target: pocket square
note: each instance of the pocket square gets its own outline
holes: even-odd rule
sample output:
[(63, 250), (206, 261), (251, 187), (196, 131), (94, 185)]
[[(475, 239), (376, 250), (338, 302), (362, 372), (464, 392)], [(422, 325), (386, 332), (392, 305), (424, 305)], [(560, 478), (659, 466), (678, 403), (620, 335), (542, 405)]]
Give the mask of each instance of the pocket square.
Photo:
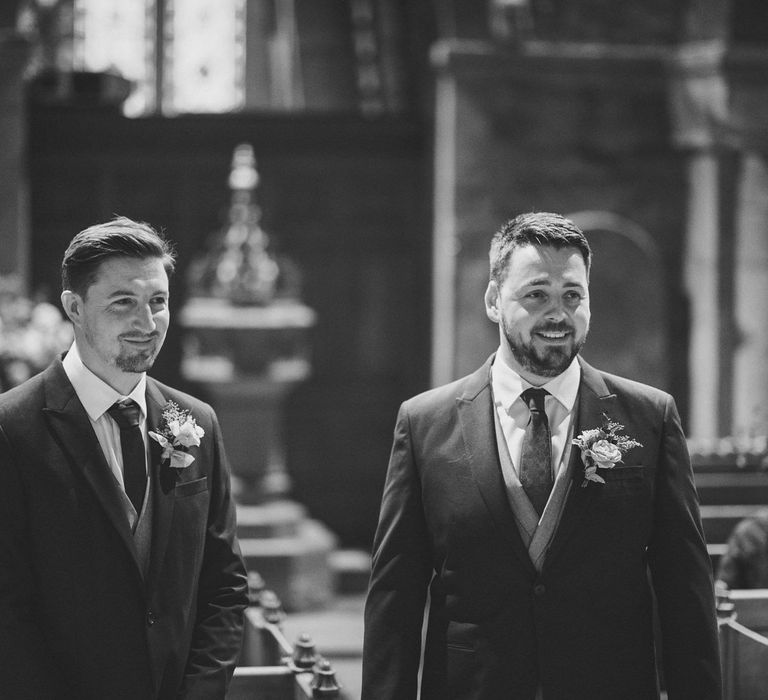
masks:
[(193, 495), (207, 490), (207, 477), (205, 477), (186, 482), (177, 483), (175, 489), (175, 496), (178, 498)]
[(642, 479), (644, 471), (647, 469), (644, 465), (617, 465), (611, 469), (603, 471), (602, 474), (607, 481), (631, 480), (638, 479)]

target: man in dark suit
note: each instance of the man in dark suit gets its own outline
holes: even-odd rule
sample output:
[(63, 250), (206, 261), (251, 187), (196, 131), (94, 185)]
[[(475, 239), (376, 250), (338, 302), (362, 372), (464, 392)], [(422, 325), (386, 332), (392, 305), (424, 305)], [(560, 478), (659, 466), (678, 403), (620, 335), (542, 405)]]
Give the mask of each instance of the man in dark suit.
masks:
[[(500, 327), (500, 349), (474, 374), (406, 401), (399, 412), (374, 547), (373, 566), (365, 613), (363, 700), (414, 700), (417, 695), (417, 677), (421, 676), (421, 700), (649, 700), (659, 698), (654, 648), (653, 595), (658, 603), (665, 682), (670, 700), (715, 700), (720, 697), (719, 660), (712, 578), (684, 436), (673, 398), (664, 392), (593, 369), (577, 355), (587, 336), (590, 317), (588, 285), (591, 251), (581, 231), (571, 221), (551, 213), (523, 214), (502, 227), (491, 242), (491, 277), (485, 296), (487, 316)], [(422, 622), (426, 601), (429, 613), (422, 646)]]
[(63, 358), (21, 386), (0, 396), (0, 696), (13, 700), (210, 700), (223, 699), (240, 649), (247, 578), (235, 536), (235, 512), (230, 496), (229, 474), (216, 415), (208, 405), (146, 376), (164, 341), (169, 321), (169, 276), (175, 260), (167, 242), (148, 225), (118, 218), (82, 231), (71, 242), (62, 260), (63, 307), (74, 327), (75, 342)]

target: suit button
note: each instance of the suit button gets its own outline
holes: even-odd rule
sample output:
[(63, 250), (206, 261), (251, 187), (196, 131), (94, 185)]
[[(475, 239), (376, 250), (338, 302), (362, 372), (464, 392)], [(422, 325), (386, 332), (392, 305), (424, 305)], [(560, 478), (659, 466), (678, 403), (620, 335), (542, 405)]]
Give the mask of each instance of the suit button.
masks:
[(540, 597), (544, 595), (546, 591), (546, 588), (544, 584), (539, 583), (534, 586), (533, 590), (534, 594), (538, 597)]
[(153, 626), (157, 621), (157, 617), (153, 611), (149, 610), (146, 617), (148, 627), (149, 626)]

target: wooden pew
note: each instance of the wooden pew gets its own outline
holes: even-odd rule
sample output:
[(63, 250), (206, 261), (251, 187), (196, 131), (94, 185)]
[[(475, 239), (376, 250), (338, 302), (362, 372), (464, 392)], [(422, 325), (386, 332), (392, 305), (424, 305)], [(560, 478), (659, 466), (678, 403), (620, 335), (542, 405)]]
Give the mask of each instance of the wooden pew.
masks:
[(296, 680), (293, 672), (286, 666), (245, 666), (247, 667), (237, 667), (226, 696), (226, 700), (297, 700), (312, 697), (311, 690), (301, 695), (296, 687)]
[(753, 515), (766, 505), (748, 504), (701, 504), (700, 511), (706, 541), (712, 543), (726, 543), (735, 526), (743, 519)]
[(717, 457), (692, 454), (695, 483), (699, 497), (702, 522), (713, 571), (717, 569), (720, 557), (725, 553), (727, 540), (734, 528), (742, 519), (751, 515), (768, 503), (768, 472), (762, 463), (762, 458), (758, 460), (754, 455), (741, 465), (735, 455), (728, 457)]
[(330, 663), (318, 655), (311, 640), (305, 634), (292, 646), (284, 636), (280, 624), (284, 616), (279, 600), (271, 591), (262, 590), (255, 597), (256, 603), (247, 609), (245, 615), (245, 632), (240, 658), (225, 700), (307, 700), (311, 698), (328, 698), (338, 700), (349, 700), (337, 682)]
[(727, 541), (735, 527), (741, 520), (754, 514), (765, 506), (757, 505), (700, 505), (700, 512), (708, 551), (713, 571), (717, 570), (719, 560), (725, 553), (727, 549)]
[[(734, 607), (734, 613), (738, 622), (751, 630), (764, 636), (768, 636), (768, 589), (734, 589), (729, 591), (728, 598)], [(766, 694), (768, 698), (768, 684)]]
[(751, 505), (756, 506), (768, 504), (768, 471), (746, 471), (734, 468), (716, 472), (701, 471), (694, 468), (695, 482), (701, 505)]
[(759, 632), (768, 629), (768, 590), (733, 590), (718, 599), (718, 623), (720, 642), (721, 665), (723, 676), (723, 700), (765, 700), (768, 694), (768, 638)]

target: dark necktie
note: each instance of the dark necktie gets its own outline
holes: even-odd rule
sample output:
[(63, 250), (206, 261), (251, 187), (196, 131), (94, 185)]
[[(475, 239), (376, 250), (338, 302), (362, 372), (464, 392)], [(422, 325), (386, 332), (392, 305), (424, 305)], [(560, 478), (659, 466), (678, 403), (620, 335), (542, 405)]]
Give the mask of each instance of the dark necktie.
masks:
[(526, 428), (522, 448), (520, 468), (520, 480), (529, 499), (540, 516), (545, 506), (553, 485), (551, 457), (551, 438), (548, 420), (545, 410), (545, 396), (548, 392), (543, 389), (530, 388), (521, 393), (521, 397), (529, 408), (531, 416)]
[(146, 458), (145, 447), (140, 427), (140, 408), (134, 401), (130, 400), (122, 404), (117, 402), (106, 411), (119, 426), (123, 467), (123, 475), (126, 494), (132, 502), (137, 513), (141, 512), (146, 484)]

